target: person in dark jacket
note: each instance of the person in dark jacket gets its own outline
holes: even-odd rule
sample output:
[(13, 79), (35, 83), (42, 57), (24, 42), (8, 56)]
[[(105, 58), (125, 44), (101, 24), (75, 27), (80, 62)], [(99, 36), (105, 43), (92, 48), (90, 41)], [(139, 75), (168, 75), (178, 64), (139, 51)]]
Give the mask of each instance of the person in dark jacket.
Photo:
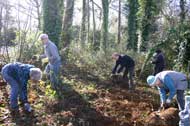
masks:
[(163, 71), (165, 67), (165, 60), (164, 55), (160, 49), (157, 49), (155, 54), (153, 55), (153, 59), (152, 64), (156, 65), (154, 67), (154, 71), (153, 75), (157, 75), (156, 74)]
[(127, 80), (127, 84), (128, 82), (128, 72), (129, 74), (129, 81), (130, 79), (129, 85), (129, 89), (135, 89), (135, 86), (133, 80), (134, 73), (135, 63), (134, 61), (130, 56), (126, 55), (122, 55), (117, 53), (113, 53), (112, 56), (113, 59), (116, 60), (116, 63), (112, 71), (112, 74), (114, 74), (122, 72), (125, 67), (125, 69), (123, 74), (123, 78)]
[(1, 73), (4, 80), (9, 84), (11, 88), (10, 97), (10, 108), (11, 112), (16, 113), (20, 112), (19, 111), (18, 102), (17, 100), (18, 96), (21, 103), (23, 105), (26, 112), (31, 112), (32, 109), (31, 108), (29, 102), (28, 104), (27, 91), (27, 86), (28, 80), (30, 80), (34, 83), (37, 83), (40, 79), (41, 81), (42, 73), (40, 69), (33, 66), (34, 65), (19, 63), (21, 62), (16, 62), (14, 63), (10, 63), (5, 65), (2, 69)]

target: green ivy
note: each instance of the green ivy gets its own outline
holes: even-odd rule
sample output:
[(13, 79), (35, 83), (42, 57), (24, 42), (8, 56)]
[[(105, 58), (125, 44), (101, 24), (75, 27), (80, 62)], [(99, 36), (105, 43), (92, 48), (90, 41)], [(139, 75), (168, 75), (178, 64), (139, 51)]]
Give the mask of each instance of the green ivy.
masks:
[(63, 6), (63, 1), (61, 0), (44, 0), (43, 3), (43, 32), (47, 34), (48, 34), (48, 35), (51, 41), (52, 40), (59, 48), (59, 43), (61, 31), (62, 25)]

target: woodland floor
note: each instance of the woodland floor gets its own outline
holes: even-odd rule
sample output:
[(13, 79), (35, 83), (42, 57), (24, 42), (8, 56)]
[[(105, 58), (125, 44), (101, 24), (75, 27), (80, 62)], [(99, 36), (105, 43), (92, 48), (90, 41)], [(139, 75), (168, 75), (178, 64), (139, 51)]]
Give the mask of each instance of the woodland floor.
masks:
[[(11, 117), (8, 107), (8, 98), (7, 87), (3, 86), (0, 86), (0, 126), (12, 126), (16, 125), (23, 126), (37, 126), (35, 125), (44, 126), (145, 126), (148, 124), (146, 122), (147, 118), (152, 112), (157, 110), (159, 106), (159, 97), (156, 89), (149, 88), (145, 84), (137, 83), (137, 87), (135, 91), (129, 91), (124, 84), (114, 83), (110, 80), (102, 80), (86, 71), (85, 68), (79, 68), (71, 66), (67, 66), (63, 73), (64, 80), (64, 84), (62, 86), (62, 99), (55, 98), (48, 95), (44, 83), (38, 85), (34, 85), (30, 86), (29, 99), (34, 110), (31, 114), (25, 114), (20, 107), (20, 116), (16, 117)], [(176, 124), (171, 126), (178, 126)]]

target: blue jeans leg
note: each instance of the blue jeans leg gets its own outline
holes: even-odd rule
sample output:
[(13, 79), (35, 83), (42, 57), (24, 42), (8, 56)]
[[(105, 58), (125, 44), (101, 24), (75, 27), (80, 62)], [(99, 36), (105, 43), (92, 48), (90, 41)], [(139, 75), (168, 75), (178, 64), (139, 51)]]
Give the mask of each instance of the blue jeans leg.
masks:
[(56, 90), (57, 88), (58, 90), (59, 80), (59, 73), (61, 64), (62, 63), (58, 62), (52, 65), (50, 65), (50, 79), (52, 86), (52, 88)]
[(19, 96), (19, 100), (23, 103), (28, 103), (27, 92), (27, 85), (23, 85), (20, 91)]
[(13, 109), (18, 109), (18, 100), (17, 100), (19, 92), (19, 85), (16, 80), (13, 79), (13, 78), (6, 74), (4, 74), (3, 77), (6, 81), (11, 87), (10, 98), (10, 107)]
[(185, 103), (184, 96), (184, 90), (177, 90), (177, 98), (178, 106), (180, 111), (184, 110)]

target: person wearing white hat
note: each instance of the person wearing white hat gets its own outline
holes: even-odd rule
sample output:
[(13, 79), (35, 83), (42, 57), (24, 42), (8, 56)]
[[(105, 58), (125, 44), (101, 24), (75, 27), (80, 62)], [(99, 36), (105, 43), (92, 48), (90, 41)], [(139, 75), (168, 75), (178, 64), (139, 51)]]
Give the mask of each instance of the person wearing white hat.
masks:
[[(188, 82), (187, 84), (187, 79), (186, 75), (180, 72), (172, 71), (163, 71), (154, 76), (152, 75), (148, 76), (147, 81), (148, 85), (153, 86), (157, 86), (157, 87), (159, 91), (161, 102), (161, 108), (165, 107), (167, 105), (171, 104), (172, 100), (176, 93), (177, 96), (177, 98), (178, 106), (180, 111), (184, 109), (185, 104), (184, 97), (184, 90), (188, 89), (187, 88)], [(167, 96), (168, 93), (168, 98)]]

